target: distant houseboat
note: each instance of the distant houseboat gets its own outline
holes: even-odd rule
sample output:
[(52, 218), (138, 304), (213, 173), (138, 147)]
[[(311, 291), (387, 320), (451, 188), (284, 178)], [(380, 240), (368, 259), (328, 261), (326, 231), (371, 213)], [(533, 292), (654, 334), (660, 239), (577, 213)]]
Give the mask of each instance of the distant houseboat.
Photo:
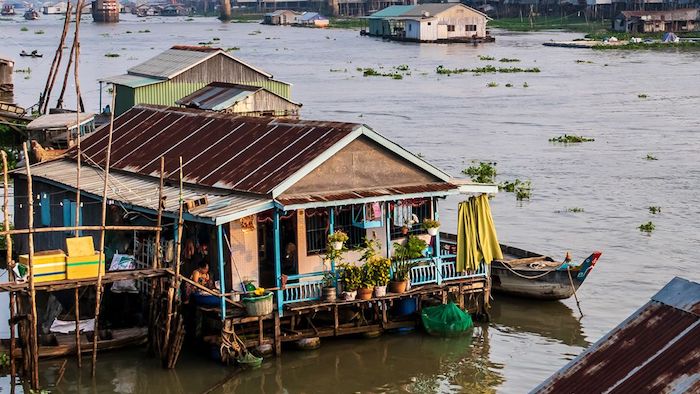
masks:
[(63, 2), (61, 2), (51, 5), (44, 5), (42, 8), (42, 13), (45, 15), (61, 14), (65, 14), (67, 10), (67, 3)]
[(16, 15), (15, 9), (13, 5), (5, 4), (7, 5), (4, 5), (1, 12), (0, 13), (3, 16), (9, 16)]
[(290, 25), (294, 23), (296, 19), (300, 14), (290, 10), (278, 10), (271, 13), (265, 14), (263, 19), (262, 24), (273, 25)]
[(24, 19), (29, 20), (35, 20), (39, 19), (40, 15), (39, 14), (34, 8), (27, 10), (24, 14)]

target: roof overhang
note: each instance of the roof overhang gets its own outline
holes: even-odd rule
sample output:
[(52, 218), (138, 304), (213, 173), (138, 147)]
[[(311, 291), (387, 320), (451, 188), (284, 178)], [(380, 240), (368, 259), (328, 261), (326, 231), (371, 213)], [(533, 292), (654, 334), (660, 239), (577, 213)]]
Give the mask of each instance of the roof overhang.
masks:
[(399, 194), (365, 197), (350, 198), (333, 200), (320, 200), (305, 202), (290, 203), (285, 205), (284, 200), (276, 201), (276, 206), (284, 211), (288, 211), (300, 209), (305, 209), (360, 204), (375, 202), (394, 201), (434, 197), (445, 197), (451, 195), (455, 195), (460, 193), (458, 187), (450, 190)]

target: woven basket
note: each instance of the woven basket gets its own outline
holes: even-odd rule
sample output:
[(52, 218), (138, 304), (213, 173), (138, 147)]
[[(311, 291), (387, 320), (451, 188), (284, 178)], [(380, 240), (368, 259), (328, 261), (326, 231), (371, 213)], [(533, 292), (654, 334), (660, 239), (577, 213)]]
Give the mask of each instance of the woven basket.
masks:
[(251, 316), (263, 316), (272, 313), (273, 309), (273, 293), (270, 292), (262, 296), (254, 296), (241, 298), (246, 308), (247, 314)]

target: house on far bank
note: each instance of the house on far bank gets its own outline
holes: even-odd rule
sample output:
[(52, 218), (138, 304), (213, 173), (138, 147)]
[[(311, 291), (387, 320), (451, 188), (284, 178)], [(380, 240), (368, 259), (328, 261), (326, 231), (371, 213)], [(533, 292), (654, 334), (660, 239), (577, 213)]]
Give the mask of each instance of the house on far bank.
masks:
[(294, 23), (296, 25), (308, 27), (319, 27), (321, 28), (328, 27), (329, 23), (330, 23), (328, 18), (316, 12), (304, 12), (301, 14), (296, 16)]
[(290, 98), (291, 84), (273, 79), (272, 75), (232, 56), (223, 49), (203, 46), (185, 46), (177, 45), (146, 61), (128, 69), (126, 74), (101, 79), (100, 84), (105, 83), (113, 85), (116, 93), (114, 113), (118, 116), (137, 104), (151, 104), (169, 106), (174, 106), (176, 101), (214, 82), (248, 85), (261, 87), (286, 99)]
[(246, 116), (268, 116), (298, 119), (300, 109), (302, 105), (260, 87), (245, 85), (214, 82), (177, 101), (176, 104), (188, 108)]
[(696, 30), (698, 26), (699, 9), (693, 8), (660, 11), (622, 11), (613, 21), (613, 30), (622, 32), (633, 33), (679, 32), (687, 32)]
[(401, 41), (449, 43), (450, 42), (489, 42), (493, 40), (486, 28), (487, 24), (490, 19), (485, 13), (459, 3), (432, 3), (409, 6), (390, 6), (373, 14), (368, 17), (369, 30), (366, 35), (381, 37)]
[(273, 12), (265, 14), (263, 19), (262, 24), (273, 25), (290, 25), (294, 23), (296, 18), (299, 14), (293, 11), (289, 10), (278, 10)]

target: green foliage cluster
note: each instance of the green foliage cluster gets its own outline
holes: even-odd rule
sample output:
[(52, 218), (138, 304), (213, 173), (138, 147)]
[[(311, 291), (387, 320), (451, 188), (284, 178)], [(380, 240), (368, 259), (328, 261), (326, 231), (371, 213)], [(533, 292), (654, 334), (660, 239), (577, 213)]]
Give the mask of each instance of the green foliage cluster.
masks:
[(338, 277), (339, 281), (343, 286), (344, 291), (355, 291), (361, 286), (362, 276), (362, 269), (359, 267), (352, 264), (347, 263), (343, 263), (338, 265), (338, 270), (339, 274)]
[(510, 62), (520, 62), (520, 59), (514, 58), (502, 58), (498, 61), (501, 62), (507, 63)]
[(555, 143), (570, 144), (577, 143), (592, 142), (596, 140), (593, 138), (589, 138), (582, 136), (564, 134), (560, 136), (554, 137), (549, 139), (549, 142)]
[(377, 70), (373, 68), (358, 68), (357, 70), (362, 72), (364, 77), (372, 76), (376, 76), (387, 77), (398, 80), (403, 79), (403, 75), (397, 71), (395, 71), (399, 69), (395, 68), (394, 67), (394, 71), (390, 72), (382, 72)]
[(659, 159), (658, 158), (651, 154), (647, 154), (645, 158), (645, 160), (651, 161), (655, 161)]
[(422, 222), (422, 227), (427, 230), (427, 229), (434, 228), (438, 228), (442, 225), (441, 224), (439, 221), (431, 219), (427, 218), (429, 219), (424, 219), (423, 224)]
[(496, 167), (497, 162), (479, 162), (479, 163), (462, 170), (463, 174), (470, 176), (471, 180), (478, 183), (494, 183), (497, 174)]
[(116, 58), (121, 56), (117, 53), (107, 53), (103, 56), (111, 58)]
[(653, 232), (655, 229), (655, 225), (652, 223), (654, 222), (649, 221), (649, 222), (642, 224), (638, 227), (641, 232), (649, 234)]
[(497, 87), (500, 85), (496, 82), (492, 82), (494, 81), (490, 82), (485, 86), (490, 87)]
[(651, 214), (656, 214), (661, 213), (661, 207), (659, 206), (652, 206), (648, 207), (648, 209)]
[(491, 73), (538, 73), (542, 71), (537, 67), (528, 68), (512, 67), (496, 67), (492, 65), (487, 65), (482, 67), (472, 68), (463, 68), (451, 69), (447, 68), (440, 64), (436, 69), (436, 73), (446, 75), (466, 73), (477, 73), (475, 74)]
[(478, 56), (479, 60), (486, 61), (491, 61), (495, 60), (495, 57), (491, 56), (480, 55)]

